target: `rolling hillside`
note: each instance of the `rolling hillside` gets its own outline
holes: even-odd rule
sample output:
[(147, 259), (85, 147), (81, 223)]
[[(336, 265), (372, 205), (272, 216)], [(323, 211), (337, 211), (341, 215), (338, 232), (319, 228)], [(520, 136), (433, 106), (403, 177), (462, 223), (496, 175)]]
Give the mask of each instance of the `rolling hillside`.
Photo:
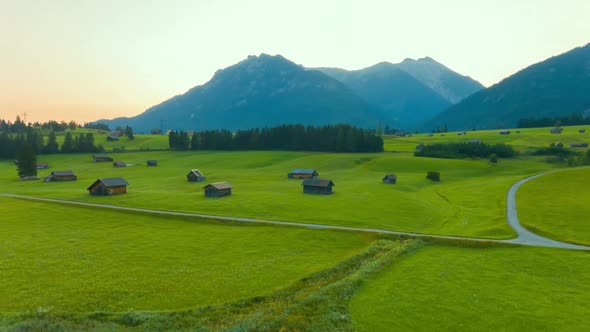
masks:
[(423, 127), (428, 130), (442, 126), (446, 124), (450, 130), (471, 129), (471, 128), (488, 129), (499, 127), (514, 127), (519, 119), (534, 117), (554, 117), (568, 115), (574, 113), (590, 114), (590, 44), (589, 44), (530, 66), (495, 85), (472, 95), (461, 102), (453, 106), (426, 123)]

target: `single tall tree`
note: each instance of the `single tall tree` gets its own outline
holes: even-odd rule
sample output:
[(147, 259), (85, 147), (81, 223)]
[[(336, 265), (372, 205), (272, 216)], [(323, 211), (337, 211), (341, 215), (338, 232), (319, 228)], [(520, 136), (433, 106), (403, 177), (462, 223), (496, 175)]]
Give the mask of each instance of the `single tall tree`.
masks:
[(36, 152), (32, 145), (28, 143), (24, 143), (18, 148), (17, 153), (17, 172), (20, 177), (27, 176), (37, 176), (37, 165)]

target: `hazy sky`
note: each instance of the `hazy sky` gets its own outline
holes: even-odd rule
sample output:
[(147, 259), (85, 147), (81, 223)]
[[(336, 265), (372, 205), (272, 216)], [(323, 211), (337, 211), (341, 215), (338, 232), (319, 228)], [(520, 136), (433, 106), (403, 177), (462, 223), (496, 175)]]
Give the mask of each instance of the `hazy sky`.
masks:
[(17, 114), (27, 113), (28, 121), (43, 121), (48, 119), (85, 121), (138, 114), (151, 106), (209, 80), (217, 69), (227, 67), (255, 53), (281, 54), (294, 62), (308, 66), (331, 66), (357, 70), (382, 61), (399, 62), (406, 58), (431, 57), (463, 75), (467, 75), (489, 86), (529, 65), (590, 42), (590, 0), (504, 0), (482, 1), (475, 0), (335, 1), (307, 0), (288, 1), (270, 0), (228, 1), (169, 0), (163, 1), (135, 0), (104, 0), (96, 1), (74, 0), (0, 0), (0, 118), (14, 120)]

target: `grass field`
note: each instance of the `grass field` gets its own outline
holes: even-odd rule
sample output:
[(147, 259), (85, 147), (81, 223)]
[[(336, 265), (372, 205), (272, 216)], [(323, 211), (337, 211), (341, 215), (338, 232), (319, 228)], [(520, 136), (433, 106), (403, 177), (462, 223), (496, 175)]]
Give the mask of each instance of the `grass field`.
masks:
[[(548, 147), (551, 143), (562, 142), (567, 148), (572, 143), (590, 142), (590, 134), (588, 130), (590, 126), (564, 126), (562, 134), (550, 134), (550, 128), (533, 128), (511, 129), (509, 135), (500, 135), (498, 130), (467, 131), (464, 136), (460, 136), (455, 132), (432, 134), (416, 134), (409, 137), (404, 137), (386, 136), (384, 143), (385, 151), (400, 151), (413, 152), (417, 144), (421, 143), (426, 144), (448, 142), (463, 142), (473, 139), (480, 139), (482, 142), (490, 144), (499, 143), (504, 143), (512, 145), (517, 150), (523, 152), (527, 152), (534, 148)], [(586, 127), (587, 133), (580, 134), (578, 130)]]
[[(6, 192), (98, 203), (266, 219), (321, 223), (362, 227), (376, 227), (394, 230), (495, 238), (508, 238), (515, 235), (505, 222), (505, 195), (511, 184), (528, 175), (558, 166), (533, 157), (502, 160), (495, 166), (484, 160), (452, 160), (429, 158), (419, 158), (407, 153), (350, 154), (295, 152), (188, 152), (153, 151), (112, 154), (115, 159), (134, 165), (126, 168), (113, 168), (110, 163), (92, 163), (90, 155), (59, 155), (43, 156), (39, 161), (47, 161), (52, 168), (39, 172), (42, 177), (54, 170), (72, 169), (78, 176), (79, 181), (64, 183), (23, 182), (17, 179), (14, 165), (4, 162), (0, 168), (0, 187)], [(287, 179), (287, 172), (300, 167), (316, 168), (322, 177), (335, 181), (335, 194), (328, 196), (303, 195), (300, 180)], [(201, 183), (188, 183), (185, 176), (191, 168), (199, 168), (208, 178), (207, 182), (227, 181), (234, 185), (232, 196), (219, 199), (208, 199), (203, 196)], [(90, 197), (85, 189), (97, 178), (122, 176), (130, 183), (127, 194), (114, 197)], [(381, 183), (382, 175), (394, 172), (398, 177), (398, 185), (385, 185)], [(436, 170), (441, 172), (442, 181), (438, 184), (425, 179), (426, 171)], [(149, 168), (145, 166), (146, 159), (158, 159), (159, 166)]]
[(590, 329), (590, 284), (587, 277), (590, 272), (590, 257), (587, 252), (522, 247), (512, 248), (487, 248), (483, 249), (439, 246), (428, 246), (397, 262), (375, 277), (366, 281), (349, 305), (357, 331), (586, 331)]
[(374, 238), (370, 236), (346, 232), (307, 230), (302, 228), (221, 224), (186, 218), (166, 218), (96, 209), (0, 198), (3, 217), (0, 221), (0, 242), (2, 246), (0, 257), (0, 312), (17, 312), (47, 310), (54, 312), (75, 312), (145, 310), (174, 310), (226, 303), (243, 298), (264, 295), (285, 287), (303, 277), (334, 265), (364, 250)]
[(590, 168), (586, 167), (551, 173), (530, 181), (522, 185), (517, 194), (517, 204), (519, 219), (523, 225), (534, 232), (551, 238), (573, 243), (590, 245)]

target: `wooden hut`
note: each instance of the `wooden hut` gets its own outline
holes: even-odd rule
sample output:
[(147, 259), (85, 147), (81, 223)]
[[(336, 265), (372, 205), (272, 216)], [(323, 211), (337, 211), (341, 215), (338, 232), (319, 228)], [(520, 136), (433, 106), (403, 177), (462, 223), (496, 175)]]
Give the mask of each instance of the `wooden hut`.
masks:
[(557, 143), (553, 143), (552, 142), (551, 147), (561, 148), (565, 147), (564, 146), (562, 142), (555, 142)]
[(118, 141), (119, 139), (119, 137), (110, 135), (108, 136), (107, 136), (106, 140), (109, 141)]
[(469, 144), (480, 144), (481, 142), (481, 140), (479, 139), (471, 139), (470, 141), (469, 139)]
[(77, 176), (71, 170), (67, 170), (65, 171), (54, 171), (49, 175), (44, 178), (45, 183), (46, 182), (51, 182), (70, 181), (75, 181), (77, 180)]
[(125, 162), (121, 161), (115, 161), (117, 162), (113, 162), (113, 166), (116, 167), (125, 167), (128, 165)]
[(575, 148), (586, 148), (588, 147), (588, 143), (572, 143), (571, 145), (570, 143), (570, 147)]
[(384, 184), (396, 184), (396, 182), (397, 178), (395, 174), (388, 174), (384, 176), (382, 180)]
[(559, 127), (554, 127), (550, 129), (550, 133), (553, 134), (561, 134), (561, 133), (563, 129)]
[(421, 143), (417, 145), (416, 145), (415, 149), (416, 151), (420, 151), (424, 149), (425, 145)]
[(331, 180), (313, 179), (306, 179), (302, 181), (303, 191), (306, 194), (330, 194), (333, 192), (332, 188), (335, 184)]
[(202, 172), (197, 169), (193, 169), (187, 174), (187, 178), (188, 182), (201, 182), (206, 180), (206, 178), (203, 174)]
[(312, 169), (294, 169), (292, 172), (288, 173), (288, 178), (293, 179), (297, 179), (314, 178), (318, 176), (319, 174), (316, 170)]
[(105, 154), (97, 154), (92, 156), (94, 162), (112, 162), (113, 160), (112, 158)]
[(577, 132), (581, 133), (585, 133), (586, 131), (586, 129), (579, 129), (579, 131)]
[(510, 131), (508, 130), (503, 130), (499, 131), (499, 134), (502, 135), (509, 135), (510, 133)]
[(462, 136), (466, 135), (466, 132), (464, 131), (460, 132), (457, 132), (457, 135)]
[(219, 197), (229, 195), (231, 195), (232, 191), (232, 185), (227, 182), (215, 182), (217, 183), (212, 183), (207, 185), (203, 187), (205, 197)]
[(127, 188), (128, 182), (122, 178), (105, 178), (97, 180), (87, 188), (87, 189), (91, 195), (97, 195), (108, 196), (112, 195), (123, 194), (127, 192)]
[(157, 160), (147, 160), (147, 166), (152, 167), (157, 166)]
[(36, 168), (39, 169), (45, 169), (49, 168), (49, 166), (47, 162), (37, 162), (36, 164)]

